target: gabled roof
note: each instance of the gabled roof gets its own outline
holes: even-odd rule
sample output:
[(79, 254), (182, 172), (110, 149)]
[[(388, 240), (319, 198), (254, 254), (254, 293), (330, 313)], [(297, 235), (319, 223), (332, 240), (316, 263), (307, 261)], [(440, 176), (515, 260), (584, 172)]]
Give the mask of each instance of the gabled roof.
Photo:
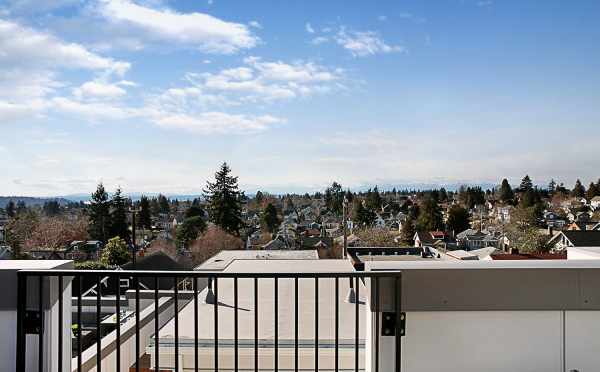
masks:
[(600, 247), (600, 231), (576, 231), (563, 231), (550, 240), (550, 242), (554, 241), (558, 237), (563, 236), (575, 247)]

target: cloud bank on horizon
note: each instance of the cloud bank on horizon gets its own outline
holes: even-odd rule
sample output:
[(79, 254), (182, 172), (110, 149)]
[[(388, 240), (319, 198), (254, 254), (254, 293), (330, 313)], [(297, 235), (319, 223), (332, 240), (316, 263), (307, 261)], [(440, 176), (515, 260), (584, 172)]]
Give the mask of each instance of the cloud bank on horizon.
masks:
[(526, 172), (542, 183), (553, 177), (570, 185), (577, 177), (587, 182), (598, 178), (600, 128), (598, 51), (600, 3), (586, 0), (574, 8), (563, 2), (450, 0), (370, 3), (335, 0), (327, 3), (301, 2), (280, 7), (275, 0), (261, 2), (149, 0), (6, 0), (0, 7), (0, 110), (2, 194), (57, 195), (90, 191), (99, 182), (137, 192), (197, 192), (222, 161), (228, 161), (244, 185), (265, 185), (277, 189), (313, 189), (337, 180), (350, 187), (403, 180), (423, 183), (460, 181), (495, 182), (504, 177), (517, 181)]

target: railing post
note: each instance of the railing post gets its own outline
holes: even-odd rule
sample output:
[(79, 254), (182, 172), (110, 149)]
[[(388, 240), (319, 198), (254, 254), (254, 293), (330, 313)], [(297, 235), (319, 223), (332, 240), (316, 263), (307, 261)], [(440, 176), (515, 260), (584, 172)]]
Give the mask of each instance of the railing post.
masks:
[(369, 294), (367, 300), (365, 315), (365, 372), (393, 371), (397, 372), (401, 371), (401, 341), (404, 333), (401, 301), (401, 273), (395, 273), (388, 277), (373, 277), (366, 279), (369, 283)]
[(17, 272), (18, 279), (17, 290), (17, 332), (16, 355), (16, 372), (25, 372), (26, 339), (24, 321), (26, 309), (27, 289), (27, 277), (22, 273)]

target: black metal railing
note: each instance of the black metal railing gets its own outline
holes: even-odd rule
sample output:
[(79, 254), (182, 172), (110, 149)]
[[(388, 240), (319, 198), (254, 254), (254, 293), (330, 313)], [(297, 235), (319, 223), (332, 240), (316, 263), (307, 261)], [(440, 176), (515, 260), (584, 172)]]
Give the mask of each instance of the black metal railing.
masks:
[[(325, 347), (319, 341), (319, 284), (327, 280), (333, 281), (335, 299), (326, 299), (333, 301), (334, 326), (334, 372), (340, 371), (340, 320), (344, 327), (354, 327), (353, 345), (346, 342), (343, 347), (354, 347), (353, 371), (362, 370), (360, 360), (360, 305), (371, 305), (365, 311), (383, 311), (382, 307), (395, 316), (394, 329), (385, 331), (395, 335), (395, 371), (401, 371), (401, 341), (403, 318), (401, 311), (401, 272), (395, 271), (349, 272), (249, 273), (190, 271), (181, 272), (151, 271), (25, 270), (18, 273), (17, 345), (16, 360), (16, 372), (34, 371), (27, 356), (28, 339), (37, 337), (37, 372), (76, 370), (80, 372), (89, 370), (102, 371), (102, 361), (110, 352), (102, 349), (103, 305), (115, 301), (108, 313), (114, 312), (116, 328), (109, 333), (114, 333), (114, 347), (109, 351), (115, 353), (114, 364), (106, 370), (122, 372), (122, 320), (122, 279), (128, 279), (133, 286), (135, 306), (133, 314), (135, 351), (134, 359), (127, 369), (137, 372), (160, 372), (160, 301), (164, 294), (165, 280), (172, 280), (172, 290), (168, 292), (172, 298), (174, 330), (173, 365), (168, 370), (180, 371), (179, 358), (180, 301), (182, 293), (179, 289), (182, 282), (192, 283), (189, 302), (193, 302), (194, 346), (194, 371), (207, 370), (200, 367), (199, 330), (202, 324), (199, 314), (200, 283), (208, 283), (207, 291), (212, 290), (214, 359), (211, 370), (219, 371), (219, 352), (222, 345), (219, 338), (219, 306), (225, 306), (219, 300), (219, 281), (233, 280), (233, 342), (234, 359), (233, 368), (221, 366), (221, 370), (252, 370), (252, 363), (240, 367), (239, 354), (239, 280), (247, 280), (254, 292), (243, 294), (254, 305), (253, 330), (254, 340), (246, 340), (245, 348), (253, 348), (253, 370), (259, 372), (259, 353), (264, 344), (259, 338), (259, 297), (272, 296), (274, 305), (273, 313), (273, 370), (306, 370), (305, 366), (300, 368), (299, 349), (306, 348), (305, 342), (299, 342), (299, 318), (302, 304), (299, 300), (299, 281), (314, 281), (314, 371), (319, 371), (319, 351)], [(287, 279), (293, 289), (293, 367), (281, 368), (280, 361), (279, 319), (280, 315), (280, 284)], [(150, 297), (153, 303), (153, 328), (154, 344), (146, 347), (154, 347), (154, 368), (141, 367), (140, 360), (142, 340), (140, 334), (140, 290), (147, 292), (150, 285), (154, 287)], [(85, 277), (88, 284), (93, 277), (96, 284), (95, 322), (96, 330), (93, 344), (84, 345), (82, 337), (84, 332), (82, 286)], [(348, 319), (340, 319), (340, 279), (349, 281), (355, 293), (353, 323)], [(56, 305), (58, 309), (58, 329), (56, 339), (49, 339), (44, 322), (44, 312)], [(374, 371), (379, 372), (380, 346), (380, 320), (378, 315), (375, 322)], [(69, 350), (72, 359), (65, 357), (64, 327), (76, 330), (73, 341), (76, 345)], [(83, 353), (96, 347), (94, 367), (83, 360)], [(272, 281), (274, 293), (259, 292), (259, 281)], [(72, 322), (64, 321), (64, 311), (66, 302), (72, 303)], [(65, 296), (65, 283), (72, 283), (73, 296)], [(361, 284), (366, 291), (364, 298), (370, 298), (361, 303), (360, 292)], [(44, 342), (57, 342), (55, 348), (46, 348)], [(56, 356), (51, 358), (43, 354), (52, 349)], [(389, 305), (381, 305), (383, 296)], [(285, 342), (291, 348), (292, 339)]]

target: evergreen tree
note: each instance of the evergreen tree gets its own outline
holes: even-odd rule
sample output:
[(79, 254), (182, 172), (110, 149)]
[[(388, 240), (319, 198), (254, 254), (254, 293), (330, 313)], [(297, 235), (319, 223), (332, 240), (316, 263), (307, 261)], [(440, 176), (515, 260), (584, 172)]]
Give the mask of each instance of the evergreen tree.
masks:
[(160, 212), (160, 206), (156, 197), (153, 197), (150, 201), (150, 210), (152, 215), (157, 217)]
[(548, 191), (551, 195), (552, 194), (556, 191), (557, 185), (557, 184), (554, 179), (551, 179), (548, 186)]
[(324, 195), (326, 205), (328, 209), (338, 215), (341, 215), (343, 208), (343, 199), (344, 193), (341, 185), (336, 182), (333, 182), (332, 186), (328, 187), (325, 191), (325, 197)]
[(259, 204), (263, 201), (264, 197), (264, 195), (260, 190), (256, 192), (255, 199), (258, 204)]
[(111, 222), (110, 229), (110, 234), (113, 238), (117, 236), (129, 242), (130, 234), (128, 227), (127, 218), (128, 200), (124, 197), (123, 197), (121, 189), (117, 187), (117, 189), (113, 196), (111, 201), (111, 205), (112, 209), (110, 215)]
[(446, 202), (448, 199), (448, 195), (447, 191), (443, 186), (439, 191), (439, 201), (442, 202)]
[(280, 223), (275, 206), (273, 204), (269, 203), (265, 208), (261, 215), (261, 222), (268, 232), (273, 233), (277, 227)]
[(106, 245), (103, 249), (100, 259), (101, 263), (108, 266), (115, 266), (122, 265), (130, 261), (130, 256), (126, 242), (120, 237), (116, 236), (116, 237), (110, 239)]
[(185, 218), (198, 217), (204, 217), (205, 213), (205, 212), (200, 206), (196, 205), (192, 205), (186, 210), (185, 214)]
[(382, 199), (377, 186), (372, 190), (370, 188), (367, 193), (365, 207), (370, 210), (375, 211), (380, 209), (382, 204)]
[(594, 198), (596, 196), (600, 195), (600, 190), (597, 189), (596, 184), (595, 184), (592, 182), (591, 182), (586, 193), (587, 198), (590, 199)]
[(16, 214), (18, 215), (23, 213), (27, 211), (27, 207), (25, 202), (21, 200), (17, 202), (16, 210)]
[(508, 181), (507, 179), (503, 179), (499, 191), (499, 197), (502, 202), (507, 203), (512, 201), (514, 197), (514, 193), (511, 186)]
[(413, 219), (409, 217), (405, 221), (402, 225), (401, 232), (401, 237), (402, 243), (409, 245), (413, 245), (414, 243), (414, 237), (416, 233), (415, 224)]
[(138, 215), (139, 221), (140, 226), (146, 229), (150, 229), (152, 224), (151, 217), (151, 210), (149, 198), (143, 195), (142, 195), (140, 199), (139, 206), (139, 211)]
[(375, 221), (376, 215), (372, 210), (366, 208), (361, 201), (357, 200), (354, 204), (352, 215), (353, 222), (356, 223), (357, 226), (366, 227), (373, 225), (374, 221)]
[(419, 214), (417, 221), (417, 229), (421, 231), (430, 231), (441, 230), (443, 227), (443, 222), (441, 210), (437, 202), (430, 196), (424, 198), (424, 200), (421, 206)]
[(110, 223), (110, 202), (108, 198), (108, 195), (102, 183), (97, 185), (97, 190), (91, 195), (91, 203), (89, 207), (89, 226), (88, 231), (91, 239), (107, 242), (109, 233)]
[(207, 187), (204, 192), (207, 201), (210, 221), (229, 233), (239, 235), (239, 231), (244, 225), (241, 216), (243, 193), (239, 191), (237, 177), (230, 176), (231, 170), (227, 163), (223, 163), (219, 171), (215, 172), (215, 183), (207, 182)]
[(199, 235), (205, 231), (207, 227), (204, 219), (200, 216), (192, 216), (194, 217), (187, 218), (177, 227), (176, 234), (176, 239), (180, 246), (186, 247), (193, 241), (197, 239)]
[(524, 192), (533, 188), (533, 185), (531, 180), (529, 176), (527, 174), (522, 180), (519, 189), (519, 191)]
[(47, 217), (48, 216), (55, 216), (59, 214), (60, 214), (60, 205), (57, 200), (54, 200), (45, 202), (44, 201), (43, 210)]
[(520, 202), (520, 206), (524, 208), (529, 208), (534, 206), (541, 201), (541, 199), (536, 187), (536, 189), (530, 189), (523, 193)]
[(586, 192), (585, 188), (584, 187), (579, 179), (578, 178), (573, 189), (571, 193), (573, 197), (584, 197)]
[(167, 214), (170, 212), (170, 208), (169, 201), (164, 195), (160, 194), (159, 193), (158, 200), (159, 212), (162, 213)]
[(464, 208), (463, 208), (458, 205), (453, 205), (448, 212), (448, 216), (447, 227), (449, 231), (453, 231), (456, 235), (457, 234), (470, 228), (469, 212)]
[(8, 216), (8, 217), (12, 218), (15, 217), (16, 213), (16, 208), (15, 203), (11, 200), (7, 203), (6, 208), (6, 212)]

